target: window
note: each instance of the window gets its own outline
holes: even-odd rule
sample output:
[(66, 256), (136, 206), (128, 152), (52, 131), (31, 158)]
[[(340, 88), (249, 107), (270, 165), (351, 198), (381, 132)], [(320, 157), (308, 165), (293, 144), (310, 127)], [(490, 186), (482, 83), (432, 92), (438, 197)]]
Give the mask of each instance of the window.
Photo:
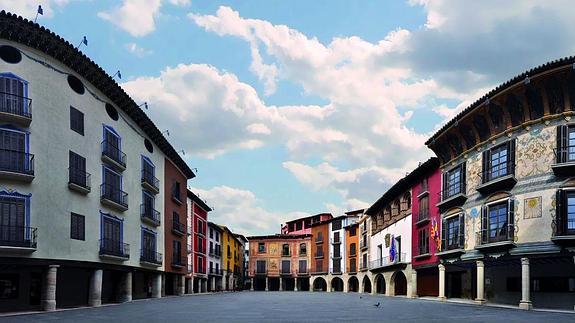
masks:
[(89, 187), (88, 182), (88, 176), (86, 172), (86, 159), (83, 157), (69, 150), (69, 181), (70, 183), (78, 185), (82, 187)]
[(421, 221), (429, 218), (429, 195), (425, 195), (419, 199), (419, 209), (418, 220)]
[(29, 107), (30, 101), (27, 97), (27, 84), (25, 81), (10, 73), (4, 73), (0, 75), (0, 112), (30, 117)]
[(307, 253), (307, 245), (305, 243), (301, 243), (300, 245), (299, 254), (302, 255), (306, 255)]
[(486, 183), (492, 180), (508, 175), (514, 174), (515, 154), (515, 139), (508, 142), (483, 152), (483, 183)]
[(143, 191), (142, 194), (143, 205), (142, 216), (146, 217), (150, 219), (159, 220), (159, 215), (155, 215), (155, 204), (154, 197), (145, 191)]
[(302, 230), (302, 225), (304, 224), (300, 221), (299, 220), (296, 224), (296, 230), (298, 231)]
[(199, 218), (197, 221), (197, 225), (196, 230), (197, 228), (197, 233), (202, 234), (204, 234), (203, 220), (202, 222)]
[(362, 268), (366, 268), (368, 267), (367, 260), (367, 255), (368, 257), (367, 253), (364, 253), (362, 259)]
[(317, 232), (316, 242), (322, 242), (323, 240), (323, 232), (319, 231), (320, 232)]
[(465, 162), (459, 165), (443, 174), (443, 198), (446, 199), (450, 197), (454, 196), (458, 194), (465, 194)]
[(115, 217), (111, 216), (107, 214), (102, 214), (102, 221), (101, 244), (101, 252), (105, 252), (106, 254), (110, 254), (120, 256), (126, 256), (127, 250), (124, 249), (123, 239), (123, 225), (121, 220)]
[(490, 243), (513, 239), (513, 221), (514, 199), (509, 199), (505, 201), (489, 204), (482, 209), (482, 230), (481, 235), (482, 239), (482, 243)]
[(179, 201), (181, 201), (180, 184), (178, 181), (174, 181), (172, 192), (172, 197)]
[[(179, 265), (182, 263), (181, 260), (181, 241), (177, 240), (173, 240), (172, 261), (173, 264)], [(203, 267), (200, 266), (200, 258), (198, 258), (198, 267), (199, 269)]]
[(282, 247), (282, 256), (288, 256), (290, 255), (289, 244), (283, 244)]
[(214, 231), (213, 233), (213, 228), (210, 228), (209, 233), (210, 240), (211, 239), (215, 238), (213, 236)]
[(425, 192), (428, 191), (428, 179), (426, 178), (424, 178), (421, 183), (421, 192)]
[(341, 256), (340, 250), (340, 246), (341, 245), (337, 244), (333, 246), (333, 257), (336, 258), (340, 258)]
[(305, 260), (299, 260), (299, 268), (298, 272), (301, 273), (307, 273), (308, 269), (307, 268), (307, 261)]
[(419, 255), (429, 254), (429, 233), (427, 228), (424, 229), (420, 230), (418, 233), (418, 239)]
[(340, 236), (339, 232), (334, 232), (333, 235), (333, 243), (339, 243), (340, 241)]
[(400, 211), (400, 203), (397, 199), (396, 201), (394, 201), (392, 209), (392, 217), (395, 217), (399, 215)]
[(350, 265), (349, 272), (353, 273), (357, 271), (356, 260), (357, 259), (354, 258), (350, 259)]
[(556, 163), (562, 163), (575, 161), (575, 125), (563, 125), (558, 127), (557, 132), (557, 158)]
[(289, 260), (282, 260), (281, 265), (281, 273), (291, 273), (291, 267), (290, 269), (291, 263)]
[(154, 262), (160, 261), (156, 256), (156, 235), (153, 231), (143, 228), (142, 229), (142, 244), (141, 255), (142, 259)]
[(288, 232), (292, 232), (295, 231), (295, 224), (293, 223), (289, 223), (288, 226)]
[(119, 135), (112, 127), (104, 126), (103, 130), (103, 134), (104, 140), (102, 144), (102, 151), (104, 155), (108, 157), (114, 161), (119, 163), (125, 165), (125, 155), (121, 150), (121, 139)]
[(341, 259), (334, 259), (333, 262), (333, 272), (336, 273), (341, 273)]
[(351, 229), (350, 227), (350, 237), (356, 236), (357, 232), (356, 227), (352, 227)]
[(216, 242), (219, 242), (220, 236), (218, 232), (216, 232)]
[(31, 161), (31, 156), (28, 152), (28, 145), (25, 143), (28, 142), (28, 134), (24, 132), (17, 130), (4, 128), (0, 128), (0, 170), (9, 171), (19, 173), (29, 173), (33, 174), (33, 169)]
[(323, 269), (323, 260), (316, 260), (316, 272), (321, 272), (325, 271)]
[(8, 196), (0, 195), (0, 226), (3, 230), (0, 230), (0, 241), (10, 242), (16, 244), (24, 243), (27, 241), (30, 229), (29, 227), (25, 227), (26, 223), (26, 210), (28, 202), (28, 197), (24, 198), (15, 196)]
[(265, 243), (258, 243), (258, 253), (265, 253)]
[(569, 190), (561, 189), (557, 191), (556, 202), (556, 215), (557, 213), (556, 222), (556, 230), (555, 234), (559, 236), (566, 235), (571, 235), (575, 234), (575, 190)]
[(463, 214), (455, 214), (457, 215), (443, 219), (442, 228), (442, 250), (451, 250), (456, 249), (463, 248), (464, 220)]
[(122, 176), (118, 173), (105, 166), (103, 168), (103, 177), (102, 192), (101, 190), (102, 197), (123, 205), (127, 205), (127, 193), (122, 191)]
[(256, 273), (266, 273), (266, 261), (264, 260), (257, 260), (256, 263)]
[(80, 111), (74, 108), (75, 107), (70, 107), (70, 129), (78, 133), (79, 134), (84, 135), (84, 114)]
[(85, 241), (85, 217), (81, 215), (75, 213), (71, 213), (71, 225), (70, 238), (72, 239)]
[(144, 156), (142, 156), (142, 180), (156, 187), (159, 185), (156, 178), (155, 177), (155, 167), (150, 159)]
[(332, 230), (340, 230), (342, 226), (342, 224), (341, 219), (337, 219), (339, 220), (334, 220), (332, 223)]
[(350, 255), (355, 255), (356, 253), (356, 243), (351, 243), (350, 246)]

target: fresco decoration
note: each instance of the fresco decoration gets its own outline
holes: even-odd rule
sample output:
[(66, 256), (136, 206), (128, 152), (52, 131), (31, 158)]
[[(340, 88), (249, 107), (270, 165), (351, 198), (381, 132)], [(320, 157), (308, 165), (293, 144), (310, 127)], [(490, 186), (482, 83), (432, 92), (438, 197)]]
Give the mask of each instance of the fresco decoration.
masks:
[(464, 245), (464, 249), (467, 250), (470, 245), (470, 238), (471, 240), (475, 236), (474, 232), (476, 219), (475, 217), (471, 217), (468, 213), (465, 213), (464, 217), (465, 225)]
[(536, 197), (528, 198), (524, 199), (524, 212), (523, 219), (529, 219), (538, 218), (542, 217), (542, 199), (541, 195)]
[(276, 259), (270, 259), (270, 267), (271, 271), (275, 271), (279, 270), (278, 264), (278, 260)]
[(278, 252), (278, 244), (276, 243), (271, 243), (269, 246), (269, 253), (272, 255), (276, 255), (280, 254)]
[(556, 196), (553, 194), (551, 197), (551, 206), (548, 210), (551, 217), (551, 224), (552, 236), (555, 236), (556, 232), (556, 225), (557, 227), (556, 218)]
[(519, 204), (517, 200), (514, 200), (514, 204), (513, 202), (514, 208), (513, 213), (515, 218), (513, 219), (514, 223), (513, 229), (514, 233), (513, 241), (516, 243), (518, 242), (519, 237), (519, 233), (520, 229), (519, 225), (518, 225), (521, 218), (521, 215), (519, 211)]
[(390, 242), (391, 236), (389, 233), (385, 235), (385, 247), (388, 248), (390, 247)]
[(551, 172), (551, 166), (554, 162), (554, 156), (553, 147), (555, 147), (555, 134), (556, 130), (552, 127), (542, 128), (533, 129), (528, 133), (517, 137), (516, 146), (516, 175), (518, 178), (543, 174)]
[(482, 153), (476, 153), (468, 159), (467, 164), (467, 195), (469, 196), (475, 193), (476, 188), (481, 184), (481, 173), (482, 169), (481, 157)]

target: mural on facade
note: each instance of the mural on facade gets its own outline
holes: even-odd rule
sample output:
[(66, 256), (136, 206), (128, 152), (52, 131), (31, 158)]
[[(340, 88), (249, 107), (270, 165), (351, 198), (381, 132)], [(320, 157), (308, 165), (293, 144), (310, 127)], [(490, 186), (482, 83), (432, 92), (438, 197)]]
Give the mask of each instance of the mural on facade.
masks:
[(529, 133), (518, 136), (516, 143), (517, 147), (516, 152), (516, 176), (519, 178), (541, 174), (549, 173), (551, 170), (551, 166), (554, 162), (554, 156), (553, 147), (555, 147), (555, 127), (549, 127), (547, 128), (540, 128), (532, 129)]
[(542, 216), (541, 196), (537, 196), (537, 197), (528, 198), (524, 199), (524, 219), (529, 219), (538, 218)]

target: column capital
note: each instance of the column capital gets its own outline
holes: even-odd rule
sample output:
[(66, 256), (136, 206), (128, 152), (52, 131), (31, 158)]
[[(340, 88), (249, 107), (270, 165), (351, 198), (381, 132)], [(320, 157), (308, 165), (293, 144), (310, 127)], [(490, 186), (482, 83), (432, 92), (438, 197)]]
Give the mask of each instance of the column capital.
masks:
[(47, 267), (51, 268), (55, 268), (56, 269), (60, 267), (60, 265), (50, 265)]
[(521, 264), (524, 265), (529, 265), (529, 258), (525, 257), (526, 258), (521, 258)]
[(438, 266), (438, 267), (440, 271), (444, 271), (445, 269), (445, 265), (440, 263)]
[(477, 260), (476, 262), (476, 266), (479, 267), (484, 267), (484, 263), (483, 260)]

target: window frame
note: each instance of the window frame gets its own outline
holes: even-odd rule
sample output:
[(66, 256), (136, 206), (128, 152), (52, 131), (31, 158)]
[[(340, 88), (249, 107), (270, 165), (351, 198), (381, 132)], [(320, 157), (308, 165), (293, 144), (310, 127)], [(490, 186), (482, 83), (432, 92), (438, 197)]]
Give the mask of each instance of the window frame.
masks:
[(84, 113), (81, 111), (72, 106), (70, 106), (70, 129), (75, 132), (83, 136), (85, 136), (85, 130)]
[[(71, 218), (70, 227), (70, 239), (82, 241), (85, 241), (85, 216), (74, 212), (70, 212), (71, 215), (70, 220)], [(77, 221), (81, 219), (80, 223)]]

